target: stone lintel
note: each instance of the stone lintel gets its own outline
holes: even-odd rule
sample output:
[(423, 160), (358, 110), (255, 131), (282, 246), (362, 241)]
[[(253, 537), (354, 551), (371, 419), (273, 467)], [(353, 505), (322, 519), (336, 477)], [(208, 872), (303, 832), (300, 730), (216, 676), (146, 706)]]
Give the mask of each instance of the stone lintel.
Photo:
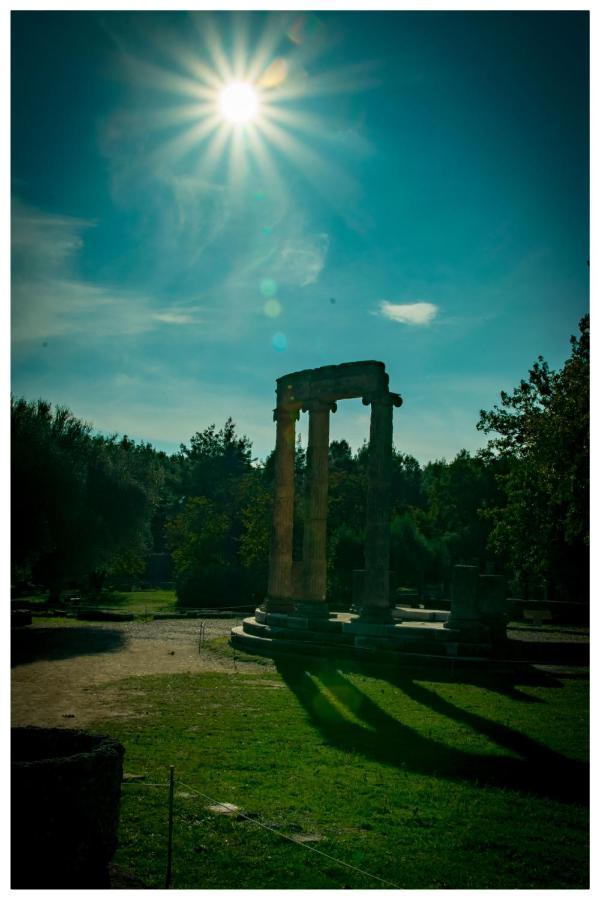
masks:
[(388, 390), (389, 379), (382, 362), (374, 361), (361, 361), (298, 371), (277, 379), (277, 406), (303, 405), (316, 399), (333, 401), (358, 397), (373, 393), (375, 394), (384, 393)]

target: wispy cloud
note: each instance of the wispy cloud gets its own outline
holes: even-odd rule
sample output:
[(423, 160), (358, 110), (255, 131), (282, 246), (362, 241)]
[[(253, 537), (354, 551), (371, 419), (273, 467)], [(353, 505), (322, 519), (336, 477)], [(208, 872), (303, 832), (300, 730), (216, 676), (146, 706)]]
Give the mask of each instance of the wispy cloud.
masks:
[(158, 311), (152, 314), (152, 319), (159, 322), (172, 325), (200, 324), (205, 320), (202, 314), (205, 310), (205, 307), (199, 306), (190, 306), (186, 307), (172, 307), (168, 309)]
[(281, 249), (275, 250), (273, 262), (280, 281), (295, 286), (303, 287), (315, 283), (318, 279), (325, 265), (329, 244), (329, 237), (326, 233), (310, 234), (302, 234), (298, 233), (292, 235), (284, 240)]
[(396, 304), (383, 300), (379, 304), (379, 310), (377, 314), (392, 321), (402, 324), (415, 325), (427, 325), (438, 315), (438, 307), (434, 304), (427, 302), (417, 302), (409, 304)]
[(95, 223), (77, 218), (46, 213), (27, 205), (16, 197), (13, 202), (12, 231), (12, 337), (16, 343), (44, 340), (51, 337), (82, 334), (90, 338), (144, 333), (165, 325), (199, 324), (204, 322), (204, 307), (178, 302), (167, 306), (144, 292), (94, 282), (80, 277), (78, 255), (84, 245), (84, 235)]

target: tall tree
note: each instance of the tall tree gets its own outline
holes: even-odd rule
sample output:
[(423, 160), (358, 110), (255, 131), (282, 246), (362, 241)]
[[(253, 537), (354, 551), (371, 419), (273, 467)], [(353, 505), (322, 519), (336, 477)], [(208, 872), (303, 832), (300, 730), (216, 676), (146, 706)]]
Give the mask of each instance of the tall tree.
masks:
[(88, 574), (104, 572), (123, 554), (139, 554), (146, 551), (149, 543), (149, 527), (162, 475), (150, 445), (136, 445), (127, 439), (107, 438), (92, 434), (92, 426), (79, 420), (66, 408), (52, 406), (45, 401), (29, 402), (21, 399), (12, 401), (11, 413), (12, 435), (12, 554), (15, 580), (32, 576), (48, 587), (53, 601), (59, 598), (61, 588), (67, 579), (81, 579)]
[(526, 593), (545, 593), (555, 598), (585, 600), (589, 595), (589, 316), (580, 321), (580, 335), (571, 337), (571, 354), (559, 372), (552, 371), (541, 356), (530, 369), (528, 379), (521, 381), (511, 394), (501, 392), (501, 405), (482, 412), (477, 427), (485, 433), (495, 433), (488, 446), (488, 453), (509, 463), (507, 472), (499, 477), (505, 502), (489, 510), (493, 528), (490, 539), (493, 547), (504, 556), (515, 577), (516, 585)]

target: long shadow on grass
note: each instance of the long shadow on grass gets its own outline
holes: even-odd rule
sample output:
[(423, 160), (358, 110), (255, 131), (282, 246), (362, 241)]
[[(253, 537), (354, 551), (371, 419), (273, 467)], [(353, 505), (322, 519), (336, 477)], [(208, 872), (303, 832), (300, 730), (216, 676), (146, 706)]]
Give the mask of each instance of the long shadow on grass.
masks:
[(56, 660), (101, 653), (113, 652), (122, 648), (126, 642), (126, 635), (115, 629), (87, 627), (53, 627), (51, 628), (33, 628), (13, 629), (11, 637), (11, 666), (14, 667), (39, 660)]
[[(311, 722), (331, 745), (341, 750), (362, 754), (367, 758), (406, 770), (441, 778), (465, 780), (479, 786), (492, 786), (511, 789), (569, 803), (586, 804), (588, 800), (588, 769), (583, 763), (568, 758), (520, 732), (457, 706), (407, 676), (392, 675), (386, 679), (412, 700), (437, 713), (467, 726), (518, 757), (475, 753), (451, 747), (438, 740), (426, 737), (383, 710), (368, 696), (340, 672), (337, 666), (313, 661), (282, 660), (277, 662), (278, 671), (305, 709)], [(345, 714), (346, 710), (359, 723), (350, 721)]]

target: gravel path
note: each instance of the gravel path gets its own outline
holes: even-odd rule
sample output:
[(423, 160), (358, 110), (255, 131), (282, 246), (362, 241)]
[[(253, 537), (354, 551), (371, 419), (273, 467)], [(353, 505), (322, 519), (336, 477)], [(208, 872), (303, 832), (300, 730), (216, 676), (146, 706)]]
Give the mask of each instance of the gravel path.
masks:
[[(242, 667), (246, 671), (265, 671), (265, 667), (247, 662), (234, 664), (233, 660), (212, 651), (206, 646), (199, 648), (201, 620), (173, 620), (89, 623), (70, 619), (58, 622), (35, 619), (31, 626), (13, 631), (12, 664), (12, 722), (13, 726), (29, 724), (44, 726), (81, 727), (99, 718), (126, 717), (129, 712), (116, 703), (117, 691), (106, 690), (106, 685), (131, 676), (210, 671), (233, 673)], [(205, 640), (228, 635), (233, 625), (241, 624), (241, 617), (205, 620)]]

